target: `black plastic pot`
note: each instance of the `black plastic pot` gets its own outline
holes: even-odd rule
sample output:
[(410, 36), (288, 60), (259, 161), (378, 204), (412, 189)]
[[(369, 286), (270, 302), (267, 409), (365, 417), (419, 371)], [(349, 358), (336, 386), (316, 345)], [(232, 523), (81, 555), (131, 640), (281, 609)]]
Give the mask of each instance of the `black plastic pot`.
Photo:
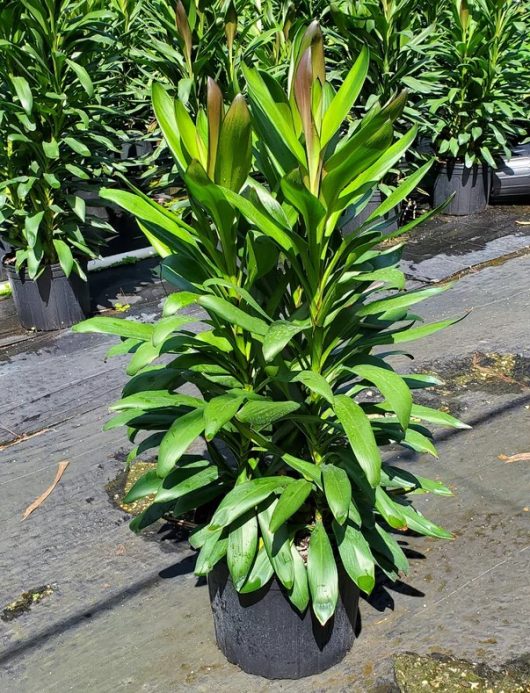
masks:
[(295, 679), (320, 673), (341, 661), (353, 645), (358, 608), (359, 590), (343, 570), (339, 569), (339, 584), (340, 596), (335, 615), (322, 627), (309, 607), (304, 614), (300, 614), (289, 602), (283, 587), (273, 578), (269, 584), (256, 592), (248, 594), (239, 594), (234, 588), (225, 561), (216, 565), (208, 577), (210, 598), (213, 614), (217, 644), (228, 660), (237, 665), (246, 672), (272, 679), (280, 678)]
[(484, 211), (487, 207), (491, 185), (491, 169), (486, 165), (476, 165), (471, 168), (467, 168), (464, 163), (456, 162), (447, 162), (439, 166), (436, 173), (433, 190), (433, 206), (435, 207), (443, 203), (451, 194), (455, 193), (453, 199), (443, 211), (444, 214), (460, 216), (468, 215)]
[(68, 279), (58, 264), (47, 266), (39, 277), (34, 280), (30, 279), (23, 268), (19, 274), (13, 264), (4, 264), (12, 290), (13, 298), (20, 323), (24, 328), (42, 331), (48, 331), (68, 327), (86, 318), (89, 313), (90, 305), (88, 284), (77, 275), (72, 274)]
[[(348, 235), (361, 226), (368, 218), (379, 206), (383, 202), (384, 198), (380, 190), (376, 189), (365, 207), (356, 216), (354, 213), (354, 208), (352, 207), (345, 210), (342, 220), (341, 229), (343, 235)], [(386, 233), (390, 233), (398, 229), (399, 209), (396, 209), (384, 215), (385, 223), (383, 229)]]

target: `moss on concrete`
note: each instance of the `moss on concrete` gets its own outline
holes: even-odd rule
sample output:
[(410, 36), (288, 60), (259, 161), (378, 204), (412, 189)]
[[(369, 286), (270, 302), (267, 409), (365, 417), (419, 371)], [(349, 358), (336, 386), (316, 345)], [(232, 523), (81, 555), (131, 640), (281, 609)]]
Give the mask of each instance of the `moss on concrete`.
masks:
[(438, 691), (454, 693), (461, 691), (483, 691), (489, 693), (524, 693), (530, 690), (529, 662), (521, 660), (509, 663), (497, 671), (485, 665), (442, 655), (432, 655), (422, 656), (411, 653), (405, 653), (397, 656), (394, 661), (394, 671), (396, 682), (401, 693), (426, 693), (430, 691)]

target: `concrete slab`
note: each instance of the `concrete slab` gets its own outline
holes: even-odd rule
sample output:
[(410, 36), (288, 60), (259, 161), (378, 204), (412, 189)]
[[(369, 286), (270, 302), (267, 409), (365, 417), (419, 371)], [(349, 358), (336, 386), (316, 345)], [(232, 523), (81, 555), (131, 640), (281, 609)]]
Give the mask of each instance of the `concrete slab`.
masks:
[(521, 205), (513, 206), (491, 206), (485, 212), (475, 215), (463, 217), (452, 217), (440, 215), (412, 232), (405, 248), (403, 264), (404, 271), (413, 279), (428, 282), (438, 282), (474, 267), (517, 253), (521, 253), (530, 248), (530, 207)]
[[(108, 403), (117, 398), (125, 379), (122, 357), (104, 363), (104, 354), (114, 340), (106, 336), (63, 333), (32, 338), (0, 350), (0, 439), (1, 536), (0, 608), (25, 591), (49, 584), (56, 591), (19, 618), (0, 625), (0, 690), (13, 691), (197, 691), (393, 691), (392, 659), (398, 652), (438, 652), (496, 665), (527, 653), (528, 591), (528, 462), (505, 463), (498, 456), (530, 451), (530, 392), (526, 378), (519, 377), (513, 388), (496, 388), (494, 379), (472, 387), (455, 378), (455, 366), (465, 369), (474, 352), (516, 354), (520, 360), (529, 359), (528, 338), (530, 299), (530, 257), (519, 257), (465, 276), (453, 290), (422, 304), (420, 312), (430, 321), (473, 310), (463, 322), (442, 333), (406, 347), (416, 359), (397, 361), (406, 369), (430, 368), (451, 379), (443, 402), (474, 426), (473, 431), (439, 435), (439, 462), (402, 454), (401, 463), (449, 482), (455, 493), (454, 498), (419, 498), (418, 507), (458, 536), (451, 543), (403, 536), (411, 559), (411, 573), (393, 586), (381, 581), (371, 598), (361, 604), (361, 629), (356, 643), (344, 662), (321, 676), (299, 682), (268, 682), (246, 675), (225, 661), (216, 647), (205, 585), (192, 576), (193, 554), (168, 524), (138, 538), (127, 529), (127, 515), (110, 502), (105, 486), (119, 472), (129, 445), (122, 430), (101, 433)], [(24, 522), (19, 519), (24, 508), (50, 484), (59, 460), (71, 461), (60, 483), (48, 500)], [(157, 287), (147, 302), (133, 305), (131, 313), (152, 320), (161, 296)]]

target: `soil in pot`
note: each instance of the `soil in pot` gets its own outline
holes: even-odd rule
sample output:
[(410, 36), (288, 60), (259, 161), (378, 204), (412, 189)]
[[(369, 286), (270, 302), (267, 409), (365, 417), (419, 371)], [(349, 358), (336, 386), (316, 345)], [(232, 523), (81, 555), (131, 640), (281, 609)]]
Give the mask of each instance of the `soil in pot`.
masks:
[(5, 260), (4, 264), (11, 287), (14, 301), (20, 323), (26, 329), (33, 329), (41, 331), (49, 331), (68, 327), (84, 319), (88, 316), (90, 308), (90, 301), (88, 284), (77, 275), (66, 277), (59, 264), (47, 266), (39, 277), (34, 280), (30, 279), (24, 269), (17, 273), (13, 263)]
[[(356, 229), (360, 227), (385, 199), (380, 190), (376, 189), (366, 206), (355, 216), (353, 207), (347, 208), (344, 213), (341, 223), (341, 232), (345, 236), (351, 233)], [(397, 230), (400, 210), (398, 208), (384, 215), (384, 225), (382, 229), (385, 233), (390, 233)]]
[(485, 210), (488, 203), (491, 185), (491, 169), (486, 165), (476, 165), (471, 168), (466, 167), (464, 163), (456, 162), (448, 162), (438, 166), (433, 189), (433, 206), (436, 207), (441, 204), (454, 193), (454, 197), (447, 207), (443, 210), (443, 214), (462, 216), (481, 212)]
[(316, 619), (310, 606), (302, 615), (290, 602), (283, 588), (274, 577), (264, 588), (249, 594), (239, 594), (231, 581), (226, 563), (222, 561), (216, 565), (207, 578), (214, 621), (217, 644), (228, 660), (248, 673), (272, 679), (281, 678), (296, 679), (320, 673), (341, 661), (353, 645), (358, 609), (359, 590), (339, 566), (339, 586), (340, 596), (334, 616), (323, 627)]

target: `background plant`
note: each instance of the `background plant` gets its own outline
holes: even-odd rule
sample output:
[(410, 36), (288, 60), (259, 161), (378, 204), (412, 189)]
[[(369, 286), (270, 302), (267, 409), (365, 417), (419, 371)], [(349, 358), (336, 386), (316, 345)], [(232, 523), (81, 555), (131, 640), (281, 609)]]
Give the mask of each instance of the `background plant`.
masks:
[(435, 150), (441, 158), (463, 161), (468, 168), (479, 162), (485, 162), (495, 168), (495, 157), (500, 154), (510, 155), (511, 147), (525, 131), (528, 119), (528, 108), (530, 65), (525, 47), (530, 19), (530, 4), (513, 0), (452, 0), (441, 5), (440, 30), (439, 39), (434, 47), (437, 68), (427, 78), (433, 80), (434, 94), (425, 101), (426, 118), (433, 122), (432, 135)]
[[(267, 72), (244, 69), (251, 109), (239, 94), (225, 110), (221, 92), (213, 80), (207, 84), (207, 119), (192, 120), (181, 101), (174, 101), (159, 84), (152, 90), (155, 112), (188, 191), (190, 204), (180, 216), (137, 193), (107, 189), (102, 195), (134, 213), (163, 256), (162, 273), (179, 291), (166, 299), (163, 317), (155, 324), (96, 317), (76, 327), (77, 331), (102, 331), (123, 337), (112, 353), (133, 353), (128, 368), (130, 379), (107, 427), (127, 425), (132, 439), (147, 431), (129, 458), (156, 447), (159, 460), (130, 490), (126, 503), (154, 493), (154, 502), (130, 524), (137, 531), (169, 512), (177, 516), (194, 509), (199, 526), (190, 540), (200, 550), (195, 572), (206, 575), (225, 555), (235, 587), (242, 592), (255, 591), (276, 574), (295, 606), (304, 611), (310, 601), (321, 624), (332, 616), (338, 597), (338, 561), (364, 592), (372, 591), (376, 564), (394, 580), (408, 563), (390, 528), (441, 537), (452, 536), (414, 510), (406, 494), (430, 492), (449, 495), (446, 486), (383, 462), (379, 447), (392, 444), (436, 454), (426, 423), (463, 426), (448, 414), (414, 404), (410, 390), (434, 385), (430, 375), (398, 375), (391, 366), (392, 349), (384, 356), (372, 352), (376, 346), (399, 344), (433, 333), (455, 320), (419, 326), (410, 306), (447, 288), (438, 286), (407, 292), (403, 273), (398, 268), (401, 246), (379, 248), (381, 217), (414, 187), (431, 163), (408, 178), (355, 233), (344, 240), (336, 226), (344, 208), (361, 200), (413, 143), (414, 129), (393, 142), (393, 125), (405, 105), (402, 97), (362, 119), (353, 134), (341, 135), (343, 124), (361, 90), (368, 68), (368, 55), (363, 52), (336, 93), (326, 78), (322, 40), (318, 25), (312, 24), (304, 36), (288, 94)], [(196, 318), (184, 310), (195, 303), (203, 309), (203, 331), (189, 329)], [(189, 447), (202, 438), (206, 455), (188, 454)], [(200, 398), (177, 390), (185, 381), (195, 385)], [(253, 146), (258, 172), (250, 177)], [(376, 388), (379, 397), (369, 398), (366, 390)], [(299, 549), (307, 543), (307, 564)], [(401, 229), (406, 234), (421, 218)], [(162, 354), (171, 360), (155, 363)]]
[[(433, 61), (433, 53), (429, 48), (436, 44), (436, 19), (428, 13), (426, 5), (416, 0), (356, 0), (355, 2), (341, 1), (331, 5), (332, 15), (341, 36), (345, 41), (351, 55), (357, 56), (365, 45), (370, 48), (371, 61), (363, 96), (367, 109), (378, 101), (385, 103), (403, 89), (409, 89), (410, 97), (403, 113), (409, 122), (420, 122), (422, 113), (415, 107), (424, 96), (432, 91), (432, 84), (422, 77)], [(435, 8), (439, 7), (440, 3), (434, 3)]]
[(36, 277), (45, 265), (59, 261), (67, 276), (73, 271), (84, 276), (80, 257), (94, 257), (102, 241), (102, 234), (110, 228), (102, 221), (87, 214), (86, 197), (90, 198), (90, 188), (105, 176), (117, 149), (107, 134), (104, 105), (97, 87), (102, 77), (100, 70), (102, 38), (109, 16), (100, 3), (87, 0), (23, 0), (4, 3), (0, 15), (0, 118), (2, 133), (0, 145), (0, 209), (2, 234), (15, 249), (17, 268), (25, 265), (31, 278)]

